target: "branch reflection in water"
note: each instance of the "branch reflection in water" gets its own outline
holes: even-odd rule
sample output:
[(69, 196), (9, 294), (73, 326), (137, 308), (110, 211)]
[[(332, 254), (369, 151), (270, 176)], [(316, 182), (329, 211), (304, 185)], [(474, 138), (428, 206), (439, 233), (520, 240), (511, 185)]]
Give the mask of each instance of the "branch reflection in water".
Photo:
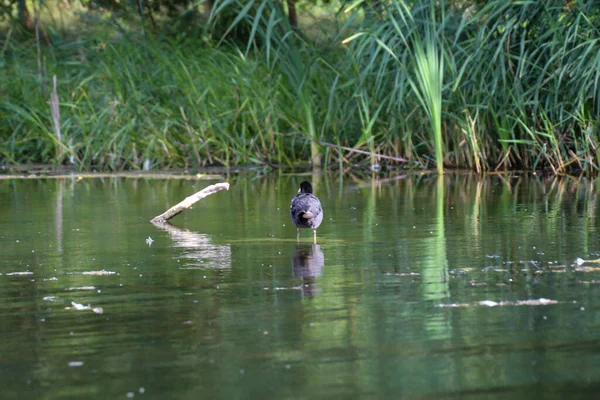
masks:
[(316, 295), (320, 290), (317, 286), (315, 278), (322, 275), (325, 259), (321, 246), (317, 244), (298, 244), (292, 255), (293, 276), (297, 278), (302, 278), (302, 294), (309, 297)]
[(186, 269), (190, 269), (190, 266), (196, 267), (222, 269), (231, 269), (231, 249), (230, 245), (222, 245), (213, 244), (210, 235), (202, 234), (177, 227), (168, 223), (164, 223), (152, 222), (156, 227), (169, 233), (174, 243), (174, 247), (182, 248), (187, 251), (182, 253), (182, 257), (192, 261), (186, 264)]

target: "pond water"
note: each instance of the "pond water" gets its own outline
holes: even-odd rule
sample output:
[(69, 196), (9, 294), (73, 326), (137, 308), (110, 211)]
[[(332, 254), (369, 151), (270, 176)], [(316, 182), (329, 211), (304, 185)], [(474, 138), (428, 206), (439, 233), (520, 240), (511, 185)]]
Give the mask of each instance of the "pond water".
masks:
[[(451, 175), (441, 179), (434, 175), (377, 176), (291, 175), (285, 173), (264, 176), (245, 174), (227, 176), (231, 188), (208, 197), (172, 220), (172, 226), (154, 226), (149, 219), (216, 180), (131, 178), (1, 179), (0, 186), (0, 391), (2, 399), (85, 399), (410, 398), (596, 398), (600, 385), (600, 267), (600, 245), (597, 182), (515, 175), (480, 178), (469, 175)], [(314, 246), (310, 230), (303, 230), (299, 244), (288, 214), (289, 203), (303, 179), (311, 180), (326, 213)]]

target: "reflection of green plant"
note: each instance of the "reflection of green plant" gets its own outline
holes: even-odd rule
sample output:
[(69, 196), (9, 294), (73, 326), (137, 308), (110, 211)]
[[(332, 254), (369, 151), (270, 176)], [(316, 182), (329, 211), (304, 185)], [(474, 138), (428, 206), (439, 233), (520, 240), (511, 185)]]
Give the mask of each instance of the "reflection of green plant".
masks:
[(423, 268), (423, 274), (434, 289), (429, 288), (424, 296), (427, 299), (449, 298), (448, 273), (448, 258), (446, 242), (445, 221), (445, 194), (444, 177), (441, 173), (437, 179), (436, 185), (435, 202), (435, 212), (434, 223), (435, 229), (428, 241), (430, 245), (428, 261)]

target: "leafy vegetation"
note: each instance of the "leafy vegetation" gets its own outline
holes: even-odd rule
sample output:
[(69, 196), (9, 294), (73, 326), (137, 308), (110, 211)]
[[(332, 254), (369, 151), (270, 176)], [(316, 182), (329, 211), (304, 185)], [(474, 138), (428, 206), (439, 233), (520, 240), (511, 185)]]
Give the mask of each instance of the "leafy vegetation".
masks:
[[(107, 8), (89, 7), (79, 18), (83, 34), (51, 25), (49, 17), (28, 36), (7, 24), (0, 52), (0, 163), (71, 163), (80, 168), (125, 169), (259, 164), (290, 165), (308, 161), (327, 167), (364, 163), (375, 168), (384, 163), (405, 168), (465, 168), (480, 171), (515, 169), (543, 169), (557, 174), (578, 173), (597, 174), (600, 167), (599, 131), (600, 103), (600, 9), (591, 1), (441, 1), (426, 0), (340, 3), (321, 8), (320, 23), (309, 23), (306, 15), (317, 6), (304, 4), (297, 29), (280, 2), (269, 0), (218, 0), (202, 11), (186, 2), (180, 13), (155, 11), (156, 28), (138, 16), (125, 19)], [(196, 30), (175, 23), (196, 13)], [(53, 78), (56, 74), (57, 106), (52, 107)], [(96, 22), (83, 24), (84, 18), (96, 18)]]

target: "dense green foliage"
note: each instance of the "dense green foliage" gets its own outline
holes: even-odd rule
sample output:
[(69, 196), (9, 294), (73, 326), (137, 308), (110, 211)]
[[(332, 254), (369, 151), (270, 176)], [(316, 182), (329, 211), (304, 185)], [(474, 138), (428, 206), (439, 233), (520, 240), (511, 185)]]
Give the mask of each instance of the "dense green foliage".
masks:
[[(113, 20), (87, 27), (86, 33), (69, 40), (50, 27), (27, 40), (10, 30), (0, 49), (0, 163), (52, 162), (107, 168), (175, 167), (215, 164), (291, 164), (303, 160), (330, 165), (361, 162), (380, 163), (387, 161), (342, 150), (339, 145), (404, 159), (403, 167), (416, 168), (440, 165), (483, 171), (497, 169), (546, 169), (558, 174), (579, 171), (595, 174), (600, 166), (598, 146), (600, 107), (600, 9), (590, 1), (461, 1), (435, 2), (427, 0), (341, 3), (329, 17), (326, 34), (305, 23), (297, 30), (291, 26), (279, 1), (215, 1), (210, 21), (220, 21), (218, 35), (187, 30), (179, 32), (134, 28)], [(51, 105), (52, 77), (56, 75), (60, 117), (52, 119)]]

